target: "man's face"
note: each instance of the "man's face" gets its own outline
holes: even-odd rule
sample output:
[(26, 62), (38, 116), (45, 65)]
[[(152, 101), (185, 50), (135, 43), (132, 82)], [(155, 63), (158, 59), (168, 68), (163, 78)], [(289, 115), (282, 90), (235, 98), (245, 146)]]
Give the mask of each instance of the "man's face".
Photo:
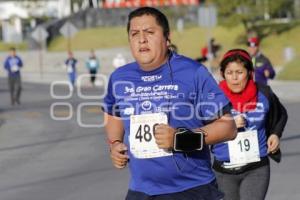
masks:
[(255, 56), (257, 53), (259, 49), (257, 46), (249, 46), (248, 49), (248, 51), (251, 56)]
[(15, 50), (11, 50), (10, 53), (11, 56), (15, 57), (16, 55), (16, 51)]
[(145, 15), (133, 18), (130, 23), (129, 35), (129, 39), (131, 51), (134, 57), (144, 70), (152, 70), (160, 66), (166, 62), (167, 58), (167, 40), (164, 36), (162, 27), (157, 24), (155, 18), (150, 15)]

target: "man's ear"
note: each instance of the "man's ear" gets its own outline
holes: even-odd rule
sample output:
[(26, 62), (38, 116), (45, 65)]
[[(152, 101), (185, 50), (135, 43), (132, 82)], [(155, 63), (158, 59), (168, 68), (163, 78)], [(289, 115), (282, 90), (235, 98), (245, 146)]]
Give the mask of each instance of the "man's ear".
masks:
[(170, 33), (168, 33), (164, 36), (166, 36), (167, 45), (170, 46), (171, 44), (171, 42)]
[(169, 37), (167, 37), (167, 46), (170, 46), (171, 45), (171, 41)]

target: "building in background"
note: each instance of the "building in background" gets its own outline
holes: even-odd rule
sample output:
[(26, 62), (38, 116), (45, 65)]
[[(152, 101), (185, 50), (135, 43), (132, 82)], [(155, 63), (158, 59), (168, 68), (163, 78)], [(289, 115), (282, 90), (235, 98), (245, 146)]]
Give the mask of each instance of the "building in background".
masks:
[(71, 15), (71, 0), (44, 0), (32, 1), (28, 0), (18, 1), (11, 1), (0, 1), (0, 21), (1, 27), (2, 41), (6, 43), (19, 43), (23, 41), (24, 29), (24, 21), (30, 21), (30, 25), (32, 29), (36, 26), (36, 18), (62, 18)]
[(188, 5), (197, 5), (199, 4), (199, 0), (149, 0), (151, 1), (147, 0), (105, 0), (103, 1), (102, 1), (100, 6), (104, 8), (120, 8), (133, 7), (152, 6), (169, 6)]
[(1, 2), (0, 5), (0, 19), (2, 31), (2, 39), (4, 42), (13, 43), (18, 43), (22, 42), (23, 38), (22, 29), (22, 19), (25, 19), (29, 17), (28, 12), (24, 9), (18, 6), (17, 6), (12, 2)]

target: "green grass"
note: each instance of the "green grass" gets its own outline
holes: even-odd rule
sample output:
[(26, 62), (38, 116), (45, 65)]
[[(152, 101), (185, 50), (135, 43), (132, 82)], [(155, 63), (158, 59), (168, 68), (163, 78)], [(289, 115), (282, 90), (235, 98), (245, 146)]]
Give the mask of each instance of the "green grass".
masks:
[(12, 47), (14, 47), (18, 50), (26, 50), (27, 48), (27, 44), (24, 42), (19, 44), (7, 43), (0, 42), (0, 51), (10, 51), (8, 50)]
[[(106, 28), (97, 28), (87, 29), (80, 31), (70, 40), (71, 44), (71, 49), (76, 50), (89, 50), (93, 48), (95, 49), (102, 48), (107, 48), (127, 46), (128, 42), (127, 35), (125, 27), (114, 27), (110, 28), (104, 27)], [(68, 40), (61, 36), (57, 38), (49, 45), (48, 50), (53, 51), (66, 51), (68, 47)]]
[[(217, 39), (215, 40), (223, 46), (221, 54), (231, 48), (245, 48), (247, 47), (236, 42), (244, 32), (243, 26), (238, 26), (230, 29), (219, 26), (209, 31), (198, 27), (191, 27), (187, 28), (181, 33), (174, 31), (171, 32), (171, 41), (178, 46), (179, 52), (193, 58), (200, 56), (200, 49), (204, 46), (208, 39), (208, 35), (209, 35)], [(78, 32), (71, 40), (71, 46), (73, 50), (89, 50), (92, 48), (107, 48), (128, 46), (128, 41), (125, 27), (106, 27), (104, 28), (98, 28), (86, 29)], [(300, 26), (295, 28), (280, 35), (272, 35), (264, 40), (261, 45), (263, 52), (269, 57), (275, 65), (283, 65), (283, 51), (284, 47), (289, 46), (293, 47), (296, 52), (300, 52), (300, 37), (298, 36), (300, 33)], [(48, 49), (51, 51), (67, 51), (68, 40), (61, 36), (57, 38), (50, 44)]]
[[(111, 28), (106, 27), (100, 28), (86, 29), (78, 32), (75, 37), (71, 39), (71, 48), (74, 50), (89, 50), (92, 48), (104, 48), (121, 47), (128, 46), (128, 41), (126, 29), (125, 27), (115, 27)], [(180, 53), (181, 53), (194, 58), (198, 57), (200, 54), (200, 49), (204, 46), (208, 39), (208, 31), (204, 29), (197, 27), (186, 28), (182, 34), (174, 30), (171, 34), (171, 38), (172, 42), (178, 46)], [(243, 30), (241, 26), (231, 30), (221, 27), (214, 28), (211, 32), (211, 36), (215, 37), (217, 41), (221, 43), (223, 47), (227, 50), (234, 43), (236, 36), (242, 34)], [(66, 51), (68, 47), (68, 40), (61, 36), (51, 42), (48, 48), (49, 51)]]
[(279, 74), (278, 79), (285, 80), (300, 80), (300, 64), (299, 66), (300, 61), (300, 57), (298, 57), (292, 61), (288, 63), (287, 64), (281, 73)]
[[(245, 44), (239, 44), (238, 42), (243, 35), (245, 31), (241, 25), (233, 28), (225, 28), (220, 26), (216, 27), (209, 31), (199, 27), (188, 27), (181, 33), (173, 30), (171, 33), (171, 39), (172, 43), (176, 44), (180, 53), (190, 57), (195, 58), (200, 56), (200, 49), (208, 42), (208, 36), (214, 37), (217, 43), (222, 45), (219, 60), (224, 52), (232, 48), (247, 48)], [(71, 46), (72, 50), (84, 50), (88, 51), (92, 48), (97, 49), (120, 47), (124, 47), (128, 46), (128, 40), (125, 26), (123, 27), (115, 27), (95, 28), (82, 30), (77, 33), (74, 38), (71, 39)], [(261, 48), (264, 54), (269, 57), (274, 66), (286, 66), (283, 55), (284, 48), (289, 47), (293, 47), (296, 57), (300, 57), (300, 25), (294, 28), (281, 34), (274, 34), (263, 40), (261, 44)], [(68, 42), (64, 37), (57, 37), (50, 45), (48, 49), (51, 51), (66, 51)], [(279, 78), (288, 79), (293, 76), (281, 74)], [(297, 77), (299, 73), (295, 73), (293, 77)], [(216, 61), (214, 66), (218, 66), (218, 61)], [(290, 63), (287, 68), (291, 65)]]
[(201, 48), (207, 44), (209, 36), (216, 38), (216, 43), (220, 43), (222, 45), (221, 54), (231, 48), (243, 47), (235, 43), (236, 38), (244, 32), (241, 26), (232, 29), (228, 29), (223, 27), (217, 27), (211, 30), (210, 31), (202, 28), (196, 27), (191, 28), (187, 29), (182, 33), (174, 31), (171, 35), (172, 42), (178, 46), (179, 52), (190, 57), (195, 58), (200, 56), (200, 52)]
[(283, 53), (285, 47), (291, 47), (293, 48), (295, 53), (296, 53), (296, 57), (300, 56), (300, 30), (300, 26), (295, 27), (295, 28), (283, 33), (279, 35), (272, 35), (264, 40), (262, 44), (262, 48), (264, 53), (268, 56), (275, 65), (279, 65), (281, 66), (285, 65)]

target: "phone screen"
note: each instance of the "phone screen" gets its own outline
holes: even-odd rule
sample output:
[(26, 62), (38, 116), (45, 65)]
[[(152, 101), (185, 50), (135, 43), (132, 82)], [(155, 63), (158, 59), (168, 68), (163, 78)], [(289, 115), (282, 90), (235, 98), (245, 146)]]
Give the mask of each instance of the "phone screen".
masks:
[(200, 150), (202, 149), (203, 139), (203, 135), (201, 134), (192, 134), (187, 133), (183, 134), (178, 134), (176, 138), (175, 150), (191, 151), (196, 150)]

